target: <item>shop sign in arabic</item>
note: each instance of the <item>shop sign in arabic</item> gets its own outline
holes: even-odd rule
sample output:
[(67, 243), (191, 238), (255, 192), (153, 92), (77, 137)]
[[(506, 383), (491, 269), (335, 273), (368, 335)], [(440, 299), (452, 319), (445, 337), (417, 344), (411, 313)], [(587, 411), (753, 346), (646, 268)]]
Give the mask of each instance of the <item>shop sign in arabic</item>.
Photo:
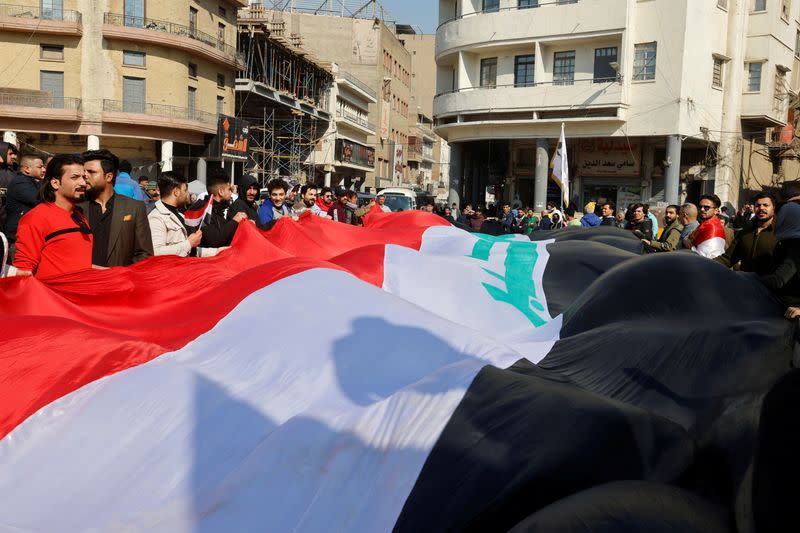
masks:
[(639, 141), (623, 139), (581, 140), (578, 160), (580, 173), (584, 176), (639, 176), (641, 171), (641, 145)]

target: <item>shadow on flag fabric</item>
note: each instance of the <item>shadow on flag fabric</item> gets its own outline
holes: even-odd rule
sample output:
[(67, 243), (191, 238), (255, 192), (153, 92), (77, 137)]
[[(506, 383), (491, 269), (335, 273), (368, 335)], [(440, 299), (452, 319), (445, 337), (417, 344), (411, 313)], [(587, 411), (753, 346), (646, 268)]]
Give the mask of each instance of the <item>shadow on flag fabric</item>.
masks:
[[(242, 221), (230, 249), (210, 258), (153, 257), (130, 267), (70, 275), (46, 283), (31, 277), (0, 279), (0, 531), (359, 531), (595, 531), (612, 523), (627, 531), (757, 531), (781, 521), (787, 532), (800, 529), (787, 501), (797, 470), (794, 374), (788, 373), (794, 334), (779, 305), (755, 279), (688, 252), (640, 256), (641, 242), (615, 227), (537, 234), (536, 239), (468, 233), (423, 212), (371, 214), (362, 228), (306, 214), (296, 221), (283, 217), (266, 233)], [(647, 286), (653, 275), (678, 292), (671, 298), (649, 298), (631, 287)]]
[(200, 205), (197, 209), (191, 210), (187, 210), (184, 214), (184, 224), (188, 227), (201, 227), (206, 216), (212, 214), (213, 202), (213, 196), (209, 194), (205, 203)]
[(552, 179), (558, 185), (562, 192), (561, 198), (562, 200), (562, 206), (569, 206), (569, 169), (567, 147), (565, 136), (565, 127), (562, 122), (561, 129), (561, 133), (556, 151), (552, 163)]

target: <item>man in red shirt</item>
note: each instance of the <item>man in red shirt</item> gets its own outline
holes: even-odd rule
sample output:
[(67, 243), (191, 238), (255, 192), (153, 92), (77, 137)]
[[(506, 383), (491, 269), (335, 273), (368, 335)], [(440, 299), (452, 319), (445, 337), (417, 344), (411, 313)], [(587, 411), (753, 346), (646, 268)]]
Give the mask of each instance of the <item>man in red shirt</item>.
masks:
[(51, 278), (63, 274), (92, 268), (92, 234), (86, 218), (76, 206), (84, 200), (87, 184), (84, 174), (83, 161), (79, 155), (61, 154), (55, 156), (48, 165), (39, 194), (41, 203), (22, 217), (17, 234), (17, 249), (13, 265), (19, 275), (32, 275), (42, 279)]

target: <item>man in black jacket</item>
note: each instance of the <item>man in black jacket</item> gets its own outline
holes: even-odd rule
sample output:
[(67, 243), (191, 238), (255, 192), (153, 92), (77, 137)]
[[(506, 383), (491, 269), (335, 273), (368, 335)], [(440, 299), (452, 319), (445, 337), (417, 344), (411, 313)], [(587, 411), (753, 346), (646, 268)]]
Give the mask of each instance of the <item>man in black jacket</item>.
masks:
[(0, 232), (5, 232), (6, 216), (6, 195), (7, 189), (17, 173), (17, 169), (16, 162), (18, 150), (14, 144), (6, 142), (0, 142)]
[[(200, 227), (202, 234), (201, 247), (218, 248), (230, 246), (240, 221), (248, 219), (248, 215), (243, 212), (233, 213), (231, 208), (232, 188), (229, 178), (224, 169), (217, 167), (208, 169), (206, 184), (207, 191), (213, 198), (212, 212), (204, 218)], [(206, 205), (207, 197), (197, 201), (188, 209), (192, 211), (201, 209)]]
[(232, 204), (230, 209), (232, 216), (238, 213), (242, 212), (246, 214), (248, 219), (258, 223), (258, 207), (256, 203), (260, 195), (259, 183), (255, 176), (251, 174), (245, 174), (240, 180), (238, 185), (239, 191), (239, 196)]
[(19, 172), (12, 180), (8, 187), (6, 195), (6, 233), (9, 243), (8, 264), (12, 264), (13, 260), (18, 224), (23, 215), (35, 207), (38, 202), (38, 192), (44, 173), (44, 166), (42, 156), (35, 154), (23, 154), (19, 161)]
[(777, 203), (775, 197), (767, 193), (760, 193), (752, 200), (755, 205), (753, 220), (737, 234), (732, 244), (727, 247), (724, 254), (715, 259), (727, 267), (746, 272), (754, 272), (759, 275), (765, 275), (771, 272), (773, 267), (773, 254), (777, 244), (777, 239), (774, 228), (774, 216)]

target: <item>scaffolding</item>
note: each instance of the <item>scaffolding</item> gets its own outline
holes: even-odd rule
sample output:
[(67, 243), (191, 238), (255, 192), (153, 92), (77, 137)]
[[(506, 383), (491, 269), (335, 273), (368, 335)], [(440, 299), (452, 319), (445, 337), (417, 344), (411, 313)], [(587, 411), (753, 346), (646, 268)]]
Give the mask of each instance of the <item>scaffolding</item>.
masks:
[(295, 12), (321, 15), (345, 17), (349, 18), (376, 19), (386, 23), (389, 18), (389, 14), (382, 4), (376, 0), (265, 0), (260, 4), (251, 4), (250, 9), (263, 9), (281, 12)]
[(251, 145), (251, 156), (250, 167), (247, 171), (254, 174), (263, 186), (271, 179), (278, 177), (285, 179), (295, 179), (302, 183), (314, 181), (316, 172), (315, 153), (318, 141), (318, 119), (299, 113), (294, 114), (290, 117), (281, 117), (276, 109), (264, 110), (262, 121), (250, 125)]
[(315, 179), (316, 167), (314, 160), (319, 136), (327, 130), (329, 117), (327, 113), (329, 89), (333, 83), (333, 76), (329, 66), (317, 60), (308, 52), (299, 48), (299, 37), (285, 38), (284, 22), (270, 20), (258, 6), (252, 6), (248, 11), (248, 16), (239, 18), (239, 48), (245, 56), (245, 65), (238, 77), (258, 84), (264, 90), (258, 93), (252, 91), (237, 94), (239, 115), (250, 123), (251, 158), (245, 170), (256, 175), (263, 186), (272, 178), (296, 179), (301, 182)]

